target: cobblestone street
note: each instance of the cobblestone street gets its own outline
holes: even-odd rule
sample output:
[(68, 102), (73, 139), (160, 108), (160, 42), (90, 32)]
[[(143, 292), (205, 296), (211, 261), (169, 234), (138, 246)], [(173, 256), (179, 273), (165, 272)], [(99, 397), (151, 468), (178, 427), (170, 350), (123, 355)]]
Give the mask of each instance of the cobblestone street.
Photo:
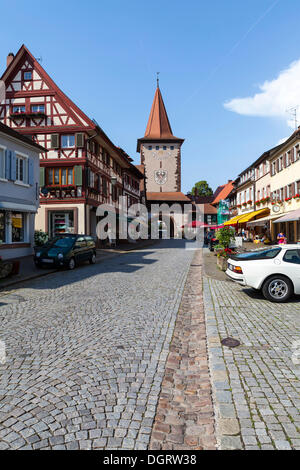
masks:
[(122, 255), (92, 266), (86, 265), (71, 271), (58, 272), (27, 283), (22, 287), (0, 297), (0, 339), (5, 341), (7, 358), (6, 363), (0, 366), (0, 449), (148, 449), (153, 421), (175, 322), (186, 278), (195, 251), (184, 250), (184, 241), (163, 241), (154, 247)]
[[(239, 286), (229, 281), (204, 277), (204, 295), (208, 342), (215, 409), (217, 420), (217, 433), (219, 448), (226, 449), (300, 449), (300, 415), (299, 410), (300, 400), (299, 367), (292, 362), (292, 356), (299, 345), (300, 307), (299, 296), (284, 304), (276, 304), (266, 301), (260, 293)], [(240, 341), (241, 345), (232, 349), (221, 345), (220, 340), (230, 336)]]

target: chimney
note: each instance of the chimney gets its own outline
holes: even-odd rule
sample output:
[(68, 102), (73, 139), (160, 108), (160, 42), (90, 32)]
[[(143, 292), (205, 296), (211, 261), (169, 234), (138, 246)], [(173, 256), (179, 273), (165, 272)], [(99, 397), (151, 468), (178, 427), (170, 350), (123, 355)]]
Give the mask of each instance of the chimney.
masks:
[(7, 57), (7, 69), (11, 63), (12, 62), (14, 58), (14, 54), (11, 52), (10, 52)]

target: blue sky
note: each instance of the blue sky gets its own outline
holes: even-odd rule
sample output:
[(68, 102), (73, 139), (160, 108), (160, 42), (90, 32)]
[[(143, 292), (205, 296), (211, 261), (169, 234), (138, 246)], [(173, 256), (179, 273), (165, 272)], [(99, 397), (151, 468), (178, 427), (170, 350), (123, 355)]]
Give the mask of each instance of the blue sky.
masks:
[(143, 137), (156, 86), (156, 72), (160, 70), (160, 86), (174, 134), (186, 139), (182, 149), (183, 192), (189, 191), (196, 181), (206, 179), (213, 188), (233, 178), (266, 150), (293, 131), (289, 124), (288, 107), (300, 105), (300, 61), (300, 30), (299, 26), (300, 4), (299, 0), (216, 0), (212, 2), (200, 0), (151, 0), (112, 0), (60, 1), (42, 2), (34, 0), (13, 2), (2, 0), (0, 4), (0, 16), (9, 20), (1, 22), (0, 62), (2, 72), (5, 66), (7, 52), (15, 52), (24, 43), (36, 57), (42, 57), (42, 65), (65, 93), (91, 117), (95, 119), (115, 143), (124, 148), (139, 164), (139, 156), (136, 152), (136, 138)]

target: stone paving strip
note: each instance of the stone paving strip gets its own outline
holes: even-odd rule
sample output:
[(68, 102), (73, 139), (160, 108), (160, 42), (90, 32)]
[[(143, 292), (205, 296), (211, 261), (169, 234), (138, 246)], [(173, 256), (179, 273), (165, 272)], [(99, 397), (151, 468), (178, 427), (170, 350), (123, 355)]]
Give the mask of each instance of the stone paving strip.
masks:
[[(300, 349), (300, 304), (299, 297), (285, 304), (276, 304), (266, 301), (260, 293), (244, 288), (233, 283), (204, 277), (204, 299), (210, 367), (212, 378), (218, 448), (223, 449), (279, 449), (300, 449), (300, 374), (299, 367), (291, 360), (296, 348)], [(231, 337), (240, 341), (241, 345), (235, 348), (229, 348), (221, 344), (221, 340), (227, 337)]]
[(202, 253), (199, 249), (195, 254), (188, 274), (168, 357), (150, 442), (150, 449), (155, 450), (216, 450), (216, 440), (214, 432), (214, 413), (206, 343), (206, 335), (202, 293)]
[[(162, 242), (151, 248), (114, 257), (99, 264), (83, 266), (73, 271), (61, 271), (33, 281), (28, 281), (24, 287), (17, 290), (17, 300), (5, 303), (5, 296), (0, 299), (0, 338), (6, 344), (6, 363), (0, 365), (0, 449), (148, 449), (153, 422), (171, 340), (186, 278), (194, 252), (186, 250), (184, 241), (171, 240)], [(191, 385), (192, 402), (194, 390)]]

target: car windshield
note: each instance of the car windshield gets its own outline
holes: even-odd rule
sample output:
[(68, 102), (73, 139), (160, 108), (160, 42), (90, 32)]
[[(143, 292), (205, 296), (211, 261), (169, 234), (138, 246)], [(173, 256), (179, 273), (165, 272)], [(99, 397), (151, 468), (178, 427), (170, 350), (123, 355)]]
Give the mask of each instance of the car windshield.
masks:
[(270, 249), (262, 249), (250, 252), (243, 253), (235, 255), (234, 259), (246, 260), (265, 259), (270, 259), (274, 258), (278, 255), (281, 250), (281, 248), (272, 248)]
[(56, 238), (51, 241), (50, 242), (51, 247), (64, 248), (70, 248), (73, 244), (76, 239), (77, 238), (72, 236), (70, 237), (64, 237)]

